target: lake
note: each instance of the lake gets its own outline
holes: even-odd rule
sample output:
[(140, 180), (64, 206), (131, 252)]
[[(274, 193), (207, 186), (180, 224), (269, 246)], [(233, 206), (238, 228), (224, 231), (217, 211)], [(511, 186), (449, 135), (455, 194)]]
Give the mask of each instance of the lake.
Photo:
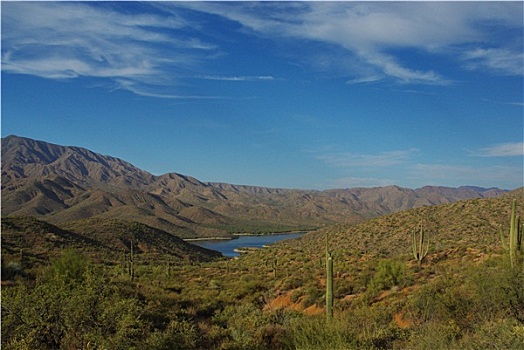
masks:
[(234, 251), (235, 249), (242, 248), (262, 248), (263, 246), (271, 244), (281, 240), (298, 238), (305, 234), (305, 232), (298, 232), (300, 233), (281, 234), (253, 235), (237, 236), (238, 238), (230, 240), (222, 240), (194, 241), (190, 243), (206, 248), (221, 252), (224, 256), (233, 257), (240, 255), (240, 253)]

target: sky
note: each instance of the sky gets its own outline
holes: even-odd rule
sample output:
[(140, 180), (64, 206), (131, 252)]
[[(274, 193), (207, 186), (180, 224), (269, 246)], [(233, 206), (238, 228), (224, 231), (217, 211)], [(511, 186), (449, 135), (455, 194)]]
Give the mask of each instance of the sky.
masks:
[(325, 189), (396, 185), (413, 189), (428, 185), (456, 187), (466, 185), (512, 189), (523, 186), (523, 124), (524, 106), (523, 1), (514, 2), (146, 2), (1, 2), (1, 137), (13, 134), (62, 145), (84, 147), (99, 153), (120, 158), (156, 175), (172, 172), (192, 176), (203, 182), (222, 182), (278, 188)]

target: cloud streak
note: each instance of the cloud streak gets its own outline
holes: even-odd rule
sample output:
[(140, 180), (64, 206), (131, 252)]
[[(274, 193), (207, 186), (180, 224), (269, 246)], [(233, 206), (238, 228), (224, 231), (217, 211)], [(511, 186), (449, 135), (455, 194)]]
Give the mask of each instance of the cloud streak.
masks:
[(208, 75), (204, 75), (200, 76), (197, 76), (196, 78), (208, 80), (227, 81), (237, 82), (254, 81), (272, 81), (276, 79), (272, 76), (228, 76)]
[(404, 65), (391, 52), (397, 49), (414, 49), (433, 55), (453, 57), (465, 47), (469, 49), (460, 57), (466, 69), (481, 70), (487, 69), (496, 73), (520, 75), (522, 67), (522, 44), (502, 43), (490, 33), (492, 29), (488, 24), (495, 22), (508, 28), (522, 31), (522, 4), (435, 2), (378, 3), (370, 2), (310, 2), (269, 4), (258, 3), (185, 3), (192, 9), (221, 16), (237, 23), (254, 32), (270, 37), (284, 37), (330, 44), (344, 49), (350, 61), (359, 61), (360, 65), (347, 72), (356, 76), (349, 80), (349, 84), (372, 82), (388, 77), (402, 83), (419, 84), (448, 84), (452, 82), (434, 70), (421, 70)]
[(516, 52), (512, 50), (492, 48), (491, 49), (477, 48), (476, 49), (465, 52), (462, 57), (465, 62), (466, 69), (475, 70), (487, 69), (504, 75), (520, 75), (524, 74), (524, 54), (521, 52)]
[(357, 176), (348, 176), (326, 180), (326, 188), (335, 188), (370, 187), (396, 185), (412, 188), (419, 186), (432, 185), (460, 186), (467, 185), (473, 185), (485, 187), (491, 187), (495, 182), (502, 188), (513, 189), (516, 184), (522, 184), (524, 180), (522, 173), (522, 167), (516, 166), (488, 165), (459, 165), (453, 164), (405, 163), (402, 167), (400, 176), (395, 179), (384, 177), (378, 177), (382, 174), (387, 175), (383, 172), (375, 172), (370, 176), (358, 176), (357, 174), (364, 175), (357, 170), (351, 172)]
[(379, 178), (369, 177), (344, 177), (342, 178), (327, 180), (327, 188), (347, 188), (370, 187), (379, 187), (386, 186), (395, 185), (397, 181), (392, 179)]
[(475, 179), (476, 185), (483, 186), (490, 186), (494, 183), (500, 183), (501, 185), (515, 183), (523, 183), (522, 167), (514, 166), (500, 166), (496, 165), (478, 166), (439, 164), (417, 164), (414, 168), (410, 170), (410, 177), (418, 180), (421, 184), (428, 183), (449, 183), (456, 186), (468, 184), (472, 184), (472, 179)]
[(506, 143), (494, 145), (489, 147), (480, 149), (472, 154), (475, 156), (484, 157), (513, 157), (520, 156), (520, 157), (524, 156), (524, 142), (518, 142), (516, 143)]
[(413, 148), (406, 150), (388, 151), (377, 154), (359, 154), (348, 152), (335, 152), (318, 155), (316, 158), (330, 165), (338, 167), (345, 167), (349, 168), (356, 167), (386, 167), (404, 164), (414, 159), (418, 153), (418, 149)]
[[(127, 11), (123, 3), (113, 2), (87, 3), (79, 2), (7, 2), (2, 4), (2, 71), (16, 74), (28, 74), (50, 79), (72, 79), (80, 77), (90, 77), (129, 82), (119, 87), (137, 93), (153, 87), (160, 87), (159, 91), (143, 93), (154, 97), (179, 98), (185, 94), (179, 92), (186, 79), (197, 78), (210, 80), (240, 82), (270, 81), (275, 79), (273, 75), (223, 75), (206, 66), (209, 62), (229, 54), (220, 44), (221, 33), (208, 35), (213, 28), (200, 14), (211, 14), (241, 25), (242, 34), (262, 36), (277, 41), (289, 39), (316, 43), (335, 50), (339, 55), (324, 55), (321, 66), (328, 69), (343, 69), (347, 84), (375, 83), (388, 79), (399, 83), (436, 85), (451, 84), (451, 80), (435, 69), (411, 66), (394, 52), (400, 49), (409, 49), (423, 54), (454, 58), (467, 70), (477, 70), (506, 75), (522, 75), (522, 43), (506, 42), (490, 34), (491, 27), (484, 24), (496, 22), (503, 27), (522, 31), (522, 3), (471, 3), (409, 2), (405, 3), (371, 2), (165, 2), (138, 4), (145, 13)], [(293, 59), (306, 62), (309, 55), (297, 50)]]
[[(39, 3), (11, 2), (2, 4), (2, 70), (9, 73), (28, 74), (51, 79), (70, 79), (80, 77), (90, 77), (111, 79), (121, 88), (140, 94), (142, 85), (172, 87), (177, 85), (179, 77), (184, 72), (190, 71), (208, 57), (219, 54), (216, 46), (186, 34), (182, 35), (181, 30), (189, 24), (182, 19), (174, 16), (124, 13), (113, 7), (114, 3), (106, 3), (96, 7), (83, 3)], [(151, 93), (150, 96), (173, 98), (177, 95), (172, 93)]]

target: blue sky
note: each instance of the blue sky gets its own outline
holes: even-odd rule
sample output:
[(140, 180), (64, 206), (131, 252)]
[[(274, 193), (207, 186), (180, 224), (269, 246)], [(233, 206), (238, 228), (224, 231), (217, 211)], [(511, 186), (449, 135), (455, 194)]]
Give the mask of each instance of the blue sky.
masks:
[(320, 189), (396, 185), (413, 188), (429, 185), (454, 186), (471, 185), (512, 189), (523, 185), (523, 2), (83, 2), (1, 2), (2, 35), (2, 137), (13, 134), (65, 145), (81, 146), (103, 154), (119, 157), (156, 175), (174, 171), (208, 181), (285, 188)]

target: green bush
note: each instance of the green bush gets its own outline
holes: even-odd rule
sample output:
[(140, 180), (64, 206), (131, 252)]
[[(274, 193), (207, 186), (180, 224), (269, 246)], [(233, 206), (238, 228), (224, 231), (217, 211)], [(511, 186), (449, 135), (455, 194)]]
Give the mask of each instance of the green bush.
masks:
[(395, 286), (404, 287), (407, 281), (406, 276), (406, 268), (404, 264), (398, 261), (386, 259), (379, 261), (376, 271), (368, 285), (368, 293), (371, 295), (375, 295), (381, 291), (387, 289), (389, 289)]
[(64, 255), (53, 263), (37, 281), (34, 288), (29, 288), (22, 284), (2, 291), (2, 348), (9, 349), (29, 348), (36, 349), (87, 348), (88, 346), (105, 349), (130, 349), (137, 345), (144, 336), (146, 327), (139, 321), (140, 310), (135, 300), (119, 298), (117, 292), (105, 278), (100, 274), (81, 256), (68, 250)]
[(198, 333), (196, 327), (188, 321), (180, 320), (172, 320), (164, 331), (155, 331), (147, 340), (147, 349), (152, 350), (183, 350), (194, 349), (197, 347), (198, 339)]

